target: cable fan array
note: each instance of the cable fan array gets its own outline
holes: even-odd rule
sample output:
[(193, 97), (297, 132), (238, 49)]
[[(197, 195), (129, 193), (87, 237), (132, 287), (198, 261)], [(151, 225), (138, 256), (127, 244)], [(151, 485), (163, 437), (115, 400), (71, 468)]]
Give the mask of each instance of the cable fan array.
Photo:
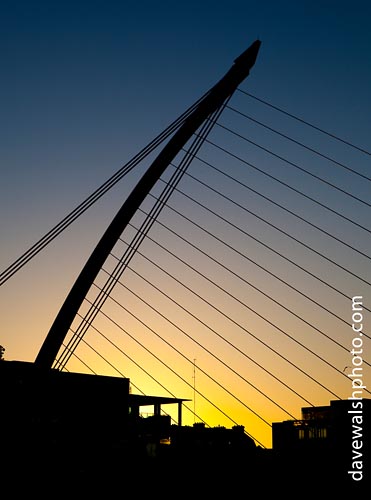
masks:
[[(354, 296), (364, 297), (363, 314), (368, 319), (370, 311), (366, 302), (371, 282), (368, 250), (370, 246), (368, 152), (264, 100), (239, 88), (237, 93), (207, 121), (158, 181), (115, 246), (85, 300), (54, 366), (59, 369), (128, 376), (133, 390), (143, 394), (159, 394), (196, 400), (197, 404), (185, 405), (190, 423), (196, 418), (208, 425), (244, 425), (248, 434), (262, 447), (270, 446), (270, 428), (273, 421), (298, 418), (300, 407), (327, 404), (329, 400), (347, 398), (351, 388), (346, 368), (349, 364), (351, 343), (351, 303)], [(195, 107), (196, 103), (43, 238), (0, 275), (2, 285), (160, 144), (173, 133)], [(370, 373), (370, 336), (366, 328), (363, 332), (365, 376)]]

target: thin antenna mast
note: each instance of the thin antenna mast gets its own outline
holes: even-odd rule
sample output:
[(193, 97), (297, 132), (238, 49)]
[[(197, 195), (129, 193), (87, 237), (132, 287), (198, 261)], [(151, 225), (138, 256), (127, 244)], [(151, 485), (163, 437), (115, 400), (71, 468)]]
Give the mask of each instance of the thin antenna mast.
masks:
[(196, 359), (194, 359), (193, 368), (193, 401), (194, 411), (193, 409), (194, 417), (194, 422), (195, 424), (196, 412)]

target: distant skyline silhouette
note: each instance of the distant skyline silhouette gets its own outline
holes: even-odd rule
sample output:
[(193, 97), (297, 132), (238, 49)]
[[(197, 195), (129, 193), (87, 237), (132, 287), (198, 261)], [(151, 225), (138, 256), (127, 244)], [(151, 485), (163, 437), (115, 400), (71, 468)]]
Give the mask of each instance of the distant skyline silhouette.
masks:
[[(187, 477), (197, 482), (198, 491), (218, 492), (218, 488), (227, 488), (231, 494), (251, 482), (268, 481), (275, 484), (276, 491), (289, 482), (299, 488), (310, 478), (306, 491), (331, 492), (335, 485), (345, 492), (365, 492), (370, 483), (369, 471), (369, 430), (367, 426), (355, 438), (348, 425), (353, 404), (350, 400), (332, 401), (327, 406), (302, 408), (301, 420), (276, 422), (273, 427), (273, 449), (265, 449), (256, 445), (241, 426), (226, 428), (222, 426), (208, 427), (201, 422), (183, 426), (181, 417), (183, 401), (170, 398), (132, 395), (129, 391), (129, 380), (121, 377), (109, 377), (59, 371), (41, 367), (34, 363), (2, 361), (0, 365), (0, 377), (2, 404), (0, 419), (1, 428), (6, 430), (2, 439), (3, 477), (22, 480), (22, 486), (31, 491), (36, 487), (40, 493), (54, 481), (60, 481), (62, 490), (72, 486), (85, 488), (86, 493), (93, 484), (100, 486), (107, 480), (107, 493), (124, 479), (136, 474), (145, 477), (149, 486), (154, 486), (162, 476), (168, 477), (167, 486), (178, 484)], [(358, 453), (357, 462), (363, 466), (352, 468), (352, 456), (347, 449), (352, 441), (359, 443), (361, 438), (363, 445)], [(178, 408), (178, 421), (173, 423), (162, 409), (175, 404)], [(368, 422), (371, 399), (364, 399), (361, 412)], [(19, 485), (15, 484), (13, 492), (18, 491)]]

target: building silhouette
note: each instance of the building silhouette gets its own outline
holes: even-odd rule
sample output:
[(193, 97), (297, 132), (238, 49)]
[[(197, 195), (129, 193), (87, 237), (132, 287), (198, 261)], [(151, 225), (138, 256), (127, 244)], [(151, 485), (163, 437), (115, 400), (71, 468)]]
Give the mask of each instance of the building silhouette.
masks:
[(371, 399), (362, 398), (358, 399), (332, 400), (328, 406), (308, 407), (302, 407), (302, 418), (298, 420), (290, 420), (272, 423), (272, 440), (276, 461), (295, 474), (305, 480), (311, 476), (313, 480), (320, 478), (333, 484), (352, 485), (356, 488), (364, 488), (366, 484), (370, 485), (370, 421)]
[[(3, 432), (2, 448), (14, 451), (19, 450), (20, 459), (38, 450), (40, 456), (54, 454), (62, 455), (72, 449), (80, 455), (87, 455), (119, 449), (123, 460), (128, 455), (130, 459), (142, 449), (146, 450), (146, 443), (157, 443), (169, 437), (171, 424), (170, 416), (162, 414), (162, 406), (172, 404), (178, 405), (178, 425), (181, 425), (183, 399), (130, 394), (130, 379), (124, 378), (66, 372), (50, 369), (43, 369), (30, 362), (2, 360), (0, 366), (1, 408), (0, 421)], [(151, 407), (150, 415), (146, 418), (141, 417), (142, 407)]]
[[(208, 494), (220, 494), (220, 488), (228, 488), (230, 495), (251, 483), (280, 488), (295, 481), (313, 488), (331, 488), (340, 484), (344, 487), (364, 487), (368, 479), (369, 459), (369, 433), (370, 399), (362, 399), (362, 414), (352, 413), (351, 401), (345, 400), (331, 401), (328, 406), (302, 408), (302, 419), (272, 423), (273, 449), (264, 449), (256, 445), (241, 426), (235, 426), (230, 429), (220, 426), (208, 428), (202, 421), (190, 426), (182, 426), (182, 406), (186, 399), (136, 395), (130, 394), (130, 379), (75, 373), (42, 368), (33, 363), (0, 360), (1, 411), (0, 415), (2, 472), (4, 477), (17, 477), (35, 483), (38, 491), (44, 485), (44, 480), (59, 482), (63, 479), (65, 486), (73, 484), (84, 488), (97, 482), (117, 487), (139, 472), (150, 484), (155, 485), (160, 481), (177, 484), (189, 478), (198, 482), (198, 491)], [(362, 460), (364, 480), (356, 482), (350, 476), (355, 431), (350, 418), (355, 415), (362, 416)], [(177, 405), (178, 421), (174, 423), (164, 410), (167, 405)]]

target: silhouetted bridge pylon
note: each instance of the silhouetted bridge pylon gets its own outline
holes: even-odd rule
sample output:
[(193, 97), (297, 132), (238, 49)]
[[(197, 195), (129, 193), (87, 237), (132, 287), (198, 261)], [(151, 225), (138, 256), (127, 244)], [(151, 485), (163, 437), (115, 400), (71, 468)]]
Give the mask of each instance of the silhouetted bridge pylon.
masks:
[[(362, 374), (366, 379), (370, 373), (369, 301), (371, 281), (368, 250), (371, 241), (368, 160), (370, 153), (240, 88), (255, 62), (261, 42), (255, 41), (235, 62), (222, 79), (112, 177), (0, 276), (1, 285), (135, 167), (149, 160), (159, 146), (166, 142), (111, 222), (86, 263), (56, 317), (35, 361), (38, 366), (128, 376), (135, 391), (192, 398), (188, 418), (214, 425), (244, 424), (249, 434), (261, 445), (268, 445), (267, 432), (272, 422), (299, 417), (300, 407), (327, 404), (328, 400), (347, 398), (351, 391), (350, 371), (352, 342), (356, 335), (353, 325), (362, 316)], [(329, 142), (330, 153), (323, 151), (325, 141)]]

